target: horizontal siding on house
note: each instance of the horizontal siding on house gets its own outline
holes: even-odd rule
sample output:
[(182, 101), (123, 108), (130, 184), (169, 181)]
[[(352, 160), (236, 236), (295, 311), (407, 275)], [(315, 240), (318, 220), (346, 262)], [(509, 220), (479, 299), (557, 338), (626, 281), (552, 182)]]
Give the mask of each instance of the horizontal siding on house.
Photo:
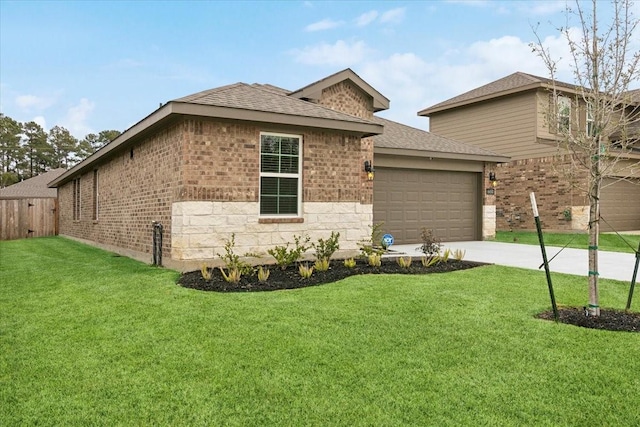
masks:
[(449, 111), (433, 114), (430, 118), (430, 132), (457, 140), (473, 144), (482, 148), (517, 159), (546, 156), (554, 154), (557, 149), (553, 146), (536, 143), (536, 124), (537, 118), (536, 97), (534, 92), (528, 92), (489, 101)]

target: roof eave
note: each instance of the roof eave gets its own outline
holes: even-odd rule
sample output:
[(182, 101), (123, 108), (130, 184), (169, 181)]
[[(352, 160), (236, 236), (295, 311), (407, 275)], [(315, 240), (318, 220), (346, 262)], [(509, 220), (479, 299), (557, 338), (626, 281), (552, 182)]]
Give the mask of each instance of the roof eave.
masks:
[(91, 168), (96, 162), (110, 154), (134, 138), (158, 125), (172, 116), (198, 116), (222, 119), (228, 119), (267, 123), (343, 131), (358, 134), (364, 137), (376, 135), (383, 133), (383, 125), (361, 121), (349, 121), (258, 111), (189, 103), (184, 103), (172, 101), (164, 105), (135, 125), (128, 129), (116, 139), (87, 158), (48, 184), (49, 187), (56, 187), (68, 181), (74, 176), (83, 171)]
[(415, 157), (433, 158), (453, 160), (466, 160), (487, 162), (496, 163), (506, 163), (510, 161), (510, 157), (502, 156), (498, 155), (484, 154), (458, 153), (408, 149), (404, 149), (385, 147), (374, 147), (374, 154), (395, 155)]

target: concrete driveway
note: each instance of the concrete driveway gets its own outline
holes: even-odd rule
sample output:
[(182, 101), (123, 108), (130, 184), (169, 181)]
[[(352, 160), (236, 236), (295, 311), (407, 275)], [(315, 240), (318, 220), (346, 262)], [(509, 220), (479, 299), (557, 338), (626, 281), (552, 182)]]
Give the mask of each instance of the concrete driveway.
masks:
[[(507, 266), (524, 268), (537, 270), (542, 263), (542, 257), (540, 247), (536, 245), (529, 245), (488, 241), (468, 241), (466, 242), (448, 242), (443, 244), (443, 248), (460, 249), (467, 251), (464, 260), (483, 262)], [(636, 259), (635, 254), (599, 251), (599, 277), (627, 282), (631, 281)], [(566, 248), (555, 258), (550, 263), (550, 271), (584, 276), (588, 275), (588, 250)], [(418, 257), (424, 255), (419, 250), (420, 243), (410, 245), (393, 245), (390, 249), (398, 253)], [(560, 247), (546, 246), (546, 253), (549, 260), (560, 251)], [(544, 266), (539, 270), (544, 272)]]

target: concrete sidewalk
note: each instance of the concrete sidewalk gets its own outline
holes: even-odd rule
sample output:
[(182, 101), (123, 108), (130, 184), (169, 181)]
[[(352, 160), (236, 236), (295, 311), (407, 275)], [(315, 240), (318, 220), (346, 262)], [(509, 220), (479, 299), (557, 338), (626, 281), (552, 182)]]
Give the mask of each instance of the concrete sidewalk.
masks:
[[(518, 267), (537, 270), (543, 261), (540, 247), (536, 245), (529, 245), (488, 241), (468, 241), (464, 242), (448, 242), (443, 244), (443, 249), (450, 248), (451, 250), (460, 249), (466, 251), (464, 260), (483, 262), (514, 267)], [(636, 259), (635, 254), (599, 251), (599, 277), (627, 282), (631, 281)], [(588, 275), (588, 250), (566, 248), (550, 262), (550, 271), (584, 276)], [(409, 245), (393, 245), (390, 249), (398, 254), (404, 254), (416, 257), (424, 255), (419, 250), (420, 244), (413, 244)], [(560, 251), (560, 247), (546, 246), (546, 253), (549, 260)], [(539, 270), (544, 272), (544, 266)]]

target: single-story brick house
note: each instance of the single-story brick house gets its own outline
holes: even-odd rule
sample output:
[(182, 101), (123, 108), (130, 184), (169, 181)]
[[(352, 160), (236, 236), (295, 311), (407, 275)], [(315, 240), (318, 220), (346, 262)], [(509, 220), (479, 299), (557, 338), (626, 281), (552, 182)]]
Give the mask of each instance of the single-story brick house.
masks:
[[(381, 162), (376, 172), (384, 177), (386, 168), (393, 165), (393, 146), (374, 151), (374, 137), (382, 135), (391, 123), (375, 117), (373, 113), (387, 109), (390, 102), (349, 68), (293, 92), (269, 85), (238, 83), (197, 93), (166, 103), (104, 147), (49, 184), (58, 188), (61, 234), (147, 261), (152, 250), (152, 222), (162, 223), (164, 231), (162, 251), (165, 265), (191, 269), (223, 252), (224, 242), (235, 232), (236, 253), (265, 253), (269, 249), (293, 241), (293, 235), (308, 234), (313, 241), (328, 237), (333, 230), (339, 232), (342, 251), (356, 251), (358, 242), (369, 235), (374, 216), (374, 186), (378, 180), (369, 180), (363, 164)], [(490, 165), (507, 159), (483, 150), (453, 156), (461, 164), (474, 161), (475, 187), (479, 194), (474, 200), (480, 222), (484, 205), (490, 203), (481, 188)], [(406, 148), (397, 148), (399, 160), (411, 154), (410, 140)], [(433, 152), (430, 157), (435, 165), (437, 156), (446, 158), (452, 155)], [(397, 169), (415, 167), (419, 160), (401, 164)], [(427, 150), (416, 149), (417, 158), (427, 158)], [(482, 238), (481, 231), (473, 237)]]

